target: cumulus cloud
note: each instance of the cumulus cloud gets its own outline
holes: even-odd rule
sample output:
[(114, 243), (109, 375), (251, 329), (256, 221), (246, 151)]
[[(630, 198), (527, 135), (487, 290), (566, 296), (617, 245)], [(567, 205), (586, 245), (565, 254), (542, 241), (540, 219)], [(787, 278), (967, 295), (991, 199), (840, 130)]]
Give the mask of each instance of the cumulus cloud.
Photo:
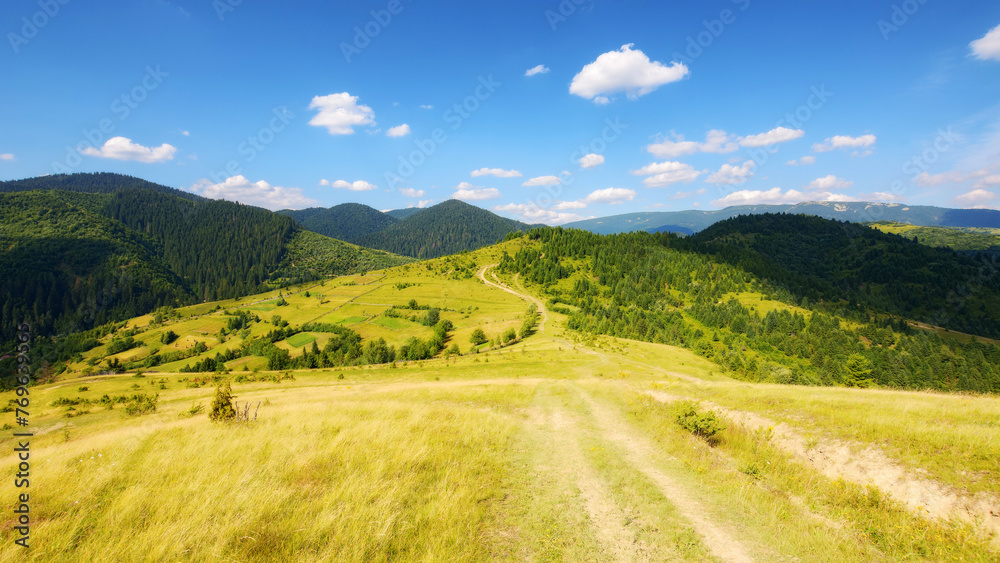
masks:
[(790, 141), (800, 138), (805, 134), (804, 130), (798, 129), (791, 129), (784, 127), (778, 127), (765, 133), (743, 137), (740, 141), (740, 145), (746, 147), (763, 147)]
[(486, 188), (472, 185), (467, 182), (462, 182), (456, 187), (456, 191), (450, 196), (454, 199), (466, 201), (477, 201), (501, 198), (501, 192), (495, 188)]
[(530, 187), (543, 186), (551, 186), (560, 185), (562, 182), (558, 176), (544, 176), (532, 178), (522, 184), (524, 186)]
[(668, 139), (647, 146), (647, 151), (655, 156), (662, 158), (674, 158), (701, 152), (721, 154), (730, 153), (739, 149), (735, 137), (722, 130), (710, 130), (706, 135), (706, 142), (686, 141), (683, 135), (671, 134), (672, 139)]
[(792, 166), (811, 165), (816, 162), (816, 156), (804, 156), (801, 158), (796, 160), (794, 159), (787, 162), (786, 164)]
[(729, 164), (725, 164), (716, 172), (712, 174), (707, 178), (707, 182), (718, 185), (731, 185), (743, 183), (753, 176), (756, 165), (753, 161), (748, 160), (739, 166)]
[(522, 173), (516, 170), (506, 170), (499, 168), (480, 168), (482, 169), (475, 170), (471, 172), (471, 177), (492, 176), (504, 178), (522, 177)]
[(173, 145), (163, 144), (158, 147), (149, 148), (138, 144), (124, 137), (119, 136), (108, 139), (101, 148), (88, 147), (81, 152), (85, 155), (102, 158), (153, 163), (168, 161), (173, 159), (177, 149)]
[(869, 134), (856, 137), (838, 135), (828, 138), (822, 143), (815, 143), (812, 148), (816, 152), (827, 152), (839, 149), (867, 149), (873, 146), (877, 139), (875, 135)]
[(855, 198), (841, 194), (836, 194), (828, 192), (802, 192), (794, 189), (783, 192), (780, 187), (775, 187), (769, 190), (742, 190), (731, 193), (720, 199), (712, 201), (712, 205), (720, 208), (744, 205), (769, 205), (794, 204), (806, 201), (825, 201), (840, 202), (855, 201)]
[(980, 178), (972, 187), (976, 189), (980, 189), (990, 187), (1000, 186), (1000, 175), (994, 174), (992, 175), (987, 175)]
[(5, 154), (0, 154), (0, 160), (8, 161), (12, 161), (15, 160), (15, 155), (11, 153), (3, 153)]
[(412, 132), (408, 124), (401, 124), (401, 125), (393, 127), (387, 130), (386, 135), (389, 137), (403, 137), (408, 135)]
[(1000, 61), (1000, 24), (989, 31), (985, 36), (970, 43), (971, 52), (976, 58), (984, 60), (993, 60)]
[(586, 218), (574, 213), (567, 213), (541, 207), (535, 203), (515, 204), (511, 203), (494, 207), (495, 211), (505, 212), (513, 214), (525, 222), (532, 223), (543, 223), (551, 225), (557, 225), (580, 220)]
[(829, 175), (824, 177), (814, 180), (807, 185), (807, 189), (818, 190), (822, 190), (827, 191), (837, 189), (845, 189), (853, 186), (854, 182), (839, 178), (834, 175)]
[(265, 181), (251, 182), (241, 174), (229, 178), (221, 183), (213, 183), (205, 178), (191, 186), (190, 191), (211, 199), (223, 199), (266, 208), (271, 210), (290, 209), (300, 209), (316, 205), (318, 202), (303, 195), (302, 190), (298, 188), (290, 188), (271, 185)]
[(620, 50), (608, 52), (601, 55), (593, 62), (587, 65), (574, 77), (570, 86), (570, 93), (601, 104), (610, 103), (609, 95), (624, 92), (631, 100), (650, 93), (663, 85), (680, 80), (689, 74), (687, 66), (679, 62), (673, 62), (668, 66), (656, 61), (652, 61), (641, 50), (632, 50), (633, 44), (623, 45)]
[(525, 76), (528, 77), (534, 76), (540, 74), (545, 74), (550, 72), (549, 68), (543, 65), (538, 65), (530, 69), (525, 72)]
[(644, 179), (644, 184), (648, 187), (661, 187), (682, 182), (690, 182), (694, 180), (702, 174), (702, 172), (694, 169), (691, 165), (684, 163), (672, 161), (648, 164), (640, 169), (630, 172), (635, 175), (645, 175), (650, 177)]
[(931, 174), (925, 171), (913, 179), (914, 183), (920, 186), (927, 187), (931, 187), (938, 186), (950, 183), (955, 183), (964, 181), (965, 179), (961, 173), (955, 171), (938, 174)]
[(586, 155), (579, 160), (581, 167), (587, 169), (594, 168), (601, 165), (605, 163), (605, 157), (602, 155), (592, 153)]
[(588, 204), (585, 201), (579, 200), (575, 201), (559, 201), (554, 204), (551, 209), (558, 211), (567, 210), (582, 209), (586, 208)]
[(316, 96), (312, 100), (308, 108), (319, 112), (309, 121), (309, 125), (326, 127), (331, 135), (349, 135), (354, 133), (354, 128), (374, 124), (374, 111), (370, 107), (358, 104), (358, 97), (345, 92), (322, 96)]
[(634, 190), (628, 189), (612, 187), (591, 192), (583, 201), (585, 203), (598, 203), (615, 205), (623, 203), (627, 201), (631, 201), (635, 198), (637, 194)]
[(433, 105), (425, 104), (426, 105), (422, 105), (418, 106), (422, 109), (429, 110), (435, 109)]
[(377, 186), (361, 180), (350, 182), (342, 180), (330, 181), (323, 178), (320, 182), (320, 186), (327, 186), (339, 189), (346, 189), (352, 191), (369, 191), (377, 189)]
[(403, 188), (399, 190), (400, 194), (405, 197), (414, 198), (419, 198), (425, 196), (425, 191), (411, 188)]
[(994, 203), (997, 199), (996, 193), (983, 189), (975, 189), (955, 197), (953, 201), (961, 206), (973, 208), (996, 208), (998, 203)]

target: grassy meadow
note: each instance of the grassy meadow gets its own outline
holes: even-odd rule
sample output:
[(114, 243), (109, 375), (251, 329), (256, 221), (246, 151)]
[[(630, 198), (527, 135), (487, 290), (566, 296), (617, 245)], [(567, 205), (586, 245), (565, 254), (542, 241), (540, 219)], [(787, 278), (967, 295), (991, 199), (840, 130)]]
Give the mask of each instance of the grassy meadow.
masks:
[[(1000, 404), (996, 397), (754, 384), (729, 379), (720, 367), (682, 348), (603, 337), (585, 337), (564, 328), (565, 316), (544, 309), (538, 332), (511, 345), (473, 347), (468, 338), (479, 327), (491, 338), (522, 324), (529, 302), (479, 280), (479, 271), (517, 292), (536, 293), (518, 278), (493, 277), (487, 267), (525, 241), (519, 239), (478, 252), (314, 283), (248, 298), (185, 308), (158, 324), (152, 315), (131, 320), (139, 346), (113, 356), (126, 363), (162, 350), (206, 349), (197, 356), (134, 373), (87, 376), (107, 361), (110, 336), (51, 383), (32, 389), (31, 547), (27, 552), (8, 541), (0, 549), (0, 561), (780, 561), (998, 560), (998, 516), (960, 508), (941, 516), (912, 505), (899, 483), (934, 483), (939, 497), (979, 502), (1000, 512)], [(295, 326), (310, 322), (339, 324), (398, 346), (411, 337), (427, 338), (432, 328), (385, 312), (412, 301), (436, 308), (455, 325), (448, 344), (458, 343), (462, 355), (385, 365), (269, 372), (264, 357), (240, 357), (217, 374), (179, 373), (180, 368), (273, 328), (273, 314)], [(213, 377), (230, 379), (238, 406), (250, 405), (250, 423), (211, 423), (207, 417), (215, 392)], [(821, 468), (808, 456), (834, 447), (856, 451), (886, 471), (863, 473), (849, 463)], [(699, 435), (678, 424), (678, 415), (689, 406), (721, 423), (714, 435)], [(123, 404), (101, 403), (101, 397), (159, 395), (156, 411), (129, 417)], [(262, 319), (245, 335), (218, 336), (231, 310), (250, 310)], [(278, 343), (294, 355), (331, 337), (326, 333), (302, 332)], [(14, 469), (13, 439), (5, 432), (3, 465)], [(0, 482), (0, 498), (15, 499), (13, 479)], [(9, 539), (15, 524), (10, 512), (0, 525)], [(804, 453), (787, 447), (801, 436)], [(170, 344), (161, 342), (167, 330), (179, 336)]]

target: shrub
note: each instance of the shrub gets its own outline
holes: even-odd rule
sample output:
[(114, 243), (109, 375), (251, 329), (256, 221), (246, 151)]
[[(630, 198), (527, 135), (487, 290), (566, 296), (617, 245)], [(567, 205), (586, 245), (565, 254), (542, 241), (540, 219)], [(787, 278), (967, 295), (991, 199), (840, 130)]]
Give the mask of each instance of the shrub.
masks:
[(232, 392), (230, 383), (227, 381), (223, 384), (218, 386), (210, 411), (208, 415), (211, 421), (230, 420), (234, 419), (236, 415), (232, 401)]
[(489, 341), (484, 331), (480, 328), (476, 328), (470, 337), (470, 341), (474, 346), (478, 346), (484, 344)]
[(130, 397), (124, 408), (127, 416), (137, 416), (156, 411), (158, 399), (158, 395), (151, 397), (144, 394), (137, 394)]
[(699, 412), (697, 403), (691, 402), (685, 402), (678, 405), (677, 414), (677, 421), (679, 425), (692, 433), (707, 440), (713, 444), (718, 443), (718, 434), (725, 430), (725, 424), (711, 411)]

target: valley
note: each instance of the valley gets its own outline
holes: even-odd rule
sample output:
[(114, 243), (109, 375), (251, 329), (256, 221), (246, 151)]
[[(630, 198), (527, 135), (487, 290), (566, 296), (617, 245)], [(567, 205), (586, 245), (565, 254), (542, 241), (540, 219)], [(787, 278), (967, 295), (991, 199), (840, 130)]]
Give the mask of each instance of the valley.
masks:
[[(916, 559), (992, 560), (998, 551), (1000, 408), (994, 396), (756, 383), (730, 378), (718, 364), (683, 348), (568, 330), (569, 317), (539, 298), (544, 287), (500, 268), (504, 258), (539, 246), (527, 237), (515, 237), (500, 245), (469, 253), (358, 275), (319, 280), (237, 300), (214, 302), (138, 317), (118, 327), (52, 383), (32, 388), (35, 472), (31, 560), (50, 560), (70, 550), (81, 558), (203, 560), (206, 556), (243, 561), (308, 560), (756, 560), (833, 559), (849, 561)], [(272, 332), (282, 324), (333, 324), (357, 332), (363, 345), (380, 338), (397, 351), (394, 363), (269, 370), (268, 358), (247, 356), (217, 366), (208, 373), (180, 373), (180, 369)], [(412, 338), (430, 340), (435, 332), (421, 319), (433, 309), (452, 326), (445, 346), (457, 345), (460, 351), (414, 362), (397, 356)], [(249, 404), (256, 421), (212, 424), (207, 416), (218, 381), (230, 380), (238, 409)], [(274, 343), (294, 361), (315, 343), (321, 351), (337, 334), (313, 330)], [(123, 406), (100, 397), (156, 395), (156, 411), (127, 416)], [(691, 408), (723, 427), (699, 436), (677, 422)], [(200, 344), (206, 349), (191, 357), (142, 369), (144, 359)], [(506, 345), (495, 338), (523, 326), (531, 304), (539, 312), (531, 333)], [(112, 359), (139, 363), (125, 374), (82, 375)], [(240, 309), (262, 320), (219, 336)], [(130, 331), (138, 346), (110, 355), (108, 345)], [(16, 546), (3, 546), (0, 561), (25, 560)], [(490, 340), (474, 347), (469, 337), (479, 327)], [(162, 344), (167, 330), (178, 336), (171, 344)], [(13, 494), (12, 482), (4, 482), (3, 494)]]

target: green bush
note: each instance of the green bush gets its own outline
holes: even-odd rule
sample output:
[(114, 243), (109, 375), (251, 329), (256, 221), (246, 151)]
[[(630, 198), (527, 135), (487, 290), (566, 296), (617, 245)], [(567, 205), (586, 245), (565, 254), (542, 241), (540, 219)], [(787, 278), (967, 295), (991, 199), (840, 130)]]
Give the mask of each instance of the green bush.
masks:
[(678, 405), (676, 418), (679, 425), (690, 432), (705, 439), (713, 444), (717, 443), (719, 438), (718, 434), (725, 430), (725, 424), (711, 411), (699, 412), (697, 403), (691, 402), (683, 402)]
[(124, 408), (127, 416), (137, 416), (156, 411), (158, 399), (158, 395), (150, 396), (143, 394), (137, 394), (130, 397)]
[(232, 392), (230, 383), (227, 381), (223, 384), (218, 386), (210, 411), (208, 415), (211, 421), (222, 421), (235, 419), (236, 414), (232, 402)]

